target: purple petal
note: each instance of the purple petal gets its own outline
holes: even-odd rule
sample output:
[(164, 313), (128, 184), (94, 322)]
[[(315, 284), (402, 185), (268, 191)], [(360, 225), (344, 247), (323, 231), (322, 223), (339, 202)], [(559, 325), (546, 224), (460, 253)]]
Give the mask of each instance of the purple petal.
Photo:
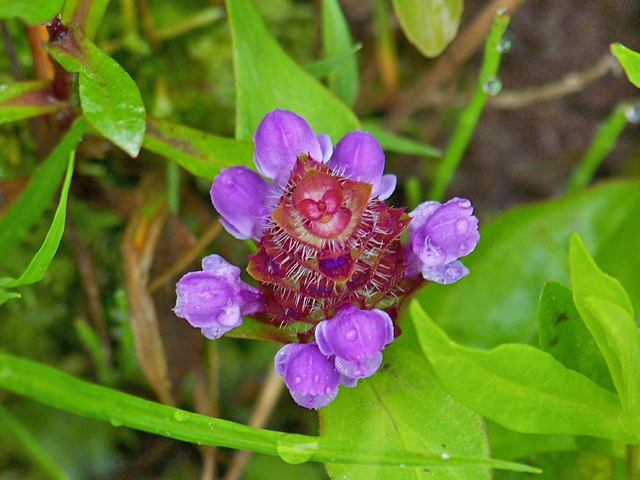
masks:
[(405, 261), (408, 266), (405, 275), (411, 275), (417, 272), (421, 272), (425, 279), (439, 283), (449, 284), (468, 274), (468, 270), (457, 260), (473, 251), (479, 240), (478, 225), (478, 219), (472, 215), (473, 209), (470, 202), (465, 199), (455, 198), (444, 204), (436, 202), (426, 202), (420, 205), (410, 214), (413, 218), (408, 230), (408, 239), (405, 249)]
[(351, 361), (345, 360), (339, 357), (336, 357), (335, 364), (337, 370), (342, 376), (342, 382), (344, 385), (349, 387), (354, 386), (358, 378), (366, 378), (374, 374), (378, 369), (382, 363), (383, 358), (382, 353), (379, 352), (371, 358), (366, 358), (359, 361)]
[(319, 143), (322, 153), (322, 163), (326, 163), (330, 159), (333, 152), (333, 145), (331, 139), (329, 135), (325, 133), (317, 134), (317, 139)]
[(283, 376), (286, 385), (295, 401), (306, 408), (319, 408), (327, 405), (336, 397), (340, 380), (340, 375), (337, 371), (332, 360), (321, 353), (314, 341), (308, 344), (291, 344), (283, 346), (275, 356), (275, 366), (277, 374)]
[(382, 176), (377, 192), (372, 192), (372, 198), (377, 194), (380, 200), (385, 200), (391, 196), (395, 190), (397, 183), (397, 177), (392, 174), (387, 174)]
[(320, 144), (307, 122), (301, 117), (290, 111), (277, 109), (267, 113), (259, 125), (253, 137), (255, 146), (254, 161), (259, 172), (267, 178), (280, 180), (283, 178), (287, 179), (299, 155), (305, 154), (317, 161), (322, 161), (323, 155)]
[(271, 187), (267, 181), (255, 172), (251, 171), (245, 166), (234, 166), (221, 171), (215, 178), (210, 192), (213, 205), (222, 217), (221, 222), (229, 233), (239, 239), (246, 239), (251, 238), (260, 239), (267, 226), (267, 218), (269, 214), (269, 196), (271, 192)]
[(352, 305), (347, 305), (339, 310), (333, 318), (319, 323), (316, 328), (316, 341), (321, 352), (326, 355), (334, 355), (343, 360), (353, 362), (375, 357), (388, 344), (393, 340), (393, 323), (388, 314), (379, 309), (367, 310), (362, 310)]
[(373, 187), (373, 192), (378, 192), (384, 168), (385, 160), (384, 154), (379, 143), (370, 133), (357, 130), (346, 135), (339, 141), (335, 148), (332, 156), (327, 165), (337, 172), (352, 180), (370, 183)]
[(210, 338), (216, 338), (241, 324), (243, 315), (251, 314), (264, 310), (264, 302), (258, 289), (247, 284), (240, 279), (240, 268), (230, 264), (216, 254), (203, 259), (203, 271), (191, 272), (183, 276), (177, 284), (177, 299), (174, 311), (176, 315), (187, 320), (193, 326), (202, 329), (203, 334)]

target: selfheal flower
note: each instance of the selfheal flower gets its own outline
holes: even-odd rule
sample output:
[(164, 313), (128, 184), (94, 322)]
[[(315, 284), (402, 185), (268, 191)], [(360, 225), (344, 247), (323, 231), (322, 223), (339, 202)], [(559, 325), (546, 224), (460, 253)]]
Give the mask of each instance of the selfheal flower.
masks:
[(285, 383), (296, 403), (307, 408), (318, 408), (328, 405), (337, 395), (340, 382), (340, 376), (331, 359), (323, 355), (315, 342), (305, 344), (289, 344), (282, 347), (276, 355), (275, 360), (276, 373), (284, 378)]
[(444, 284), (449, 284), (468, 274), (468, 270), (458, 259), (472, 252), (479, 240), (478, 225), (478, 219), (472, 215), (473, 209), (469, 200), (456, 197), (444, 204), (437, 202), (425, 202), (421, 204), (410, 214), (412, 221), (408, 229), (408, 240), (405, 249), (408, 276), (420, 272), (426, 280)]
[(224, 333), (240, 325), (244, 315), (250, 315), (264, 310), (264, 301), (258, 289), (247, 284), (240, 279), (240, 269), (228, 262), (218, 255), (211, 255), (203, 259), (202, 264), (203, 270), (188, 273), (180, 279), (177, 285), (177, 301), (174, 310), (177, 316), (185, 319), (193, 326), (202, 329), (202, 333), (207, 337), (213, 339), (219, 338)]
[(327, 356), (335, 356), (335, 366), (342, 376), (342, 383), (346, 386), (355, 386), (359, 378), (365, 378), (374, 374), (382, 363), (382, 351), (394, 338), (394, 327), (390, 316), (380, 309), (362, 310), (352, 305), (346, 305), (338, 311), (332, 319), (321, 322), (317, 325), (315, 333), (317, 345), (322, 353)]

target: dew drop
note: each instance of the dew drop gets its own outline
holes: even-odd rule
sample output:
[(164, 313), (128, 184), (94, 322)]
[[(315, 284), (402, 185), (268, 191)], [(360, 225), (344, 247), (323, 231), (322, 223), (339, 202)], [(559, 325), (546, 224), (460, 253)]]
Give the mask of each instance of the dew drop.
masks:
[(450, 455), (448, 453), (444, 452), (441, 455), (441, 459), (444, 460), (448, 460), (450, 459)]
[(503, 8), (499, 8), (496, 13), (497, 13), (497, 15), (503, 16), (507, 14), (508, 13), (508, 9), (504, 7)]
[(328, 395), (332, 393), (332, 388), (329, 386), (328, 385), (325, 389), (325, 395)]
[(319, 374), (315, 374), (314, 377), (314, 382), (318, 383), (320, 379), (320, 378)]
[(497, 95), (502, 89), (502, 84), (501, 80), (496, 77), (492, 77), (485, 82), (482, 87), (484, 92), (491, 96)]
[(115, 418), (111, 418), (110, 421), (111, 425), (115, 427), (119, 427), (123, 425), (123, 422), (119, 419)]
[(627, 106), (625, 110), (625, 115), (628, 122), (635, 124), (640, 124), (640, 102), (634, 104)]
[(510, 51), (511, 47), (511, 41), (507, 39), (503, 39), (497, 44), (496, 48), (499, 53), (505, 53)]
[(351, 329), (347, 331), (345, 335), (346, 339), (350, 341), (354, 341), (357, 337), (357, 333), (356, 329)]
[(302, 383), (302, 379), (301, 376), (296, 376), (294, 380), (294, 381), (296, 384), (300, 384)]
[(174, 417), (177, 421), (181, 422), (186, 421), (189, 419), (189, 413), (182, 410), (176, 410), (174, 413)]
[(290, 464), (298, 464), (303, 463), (311, 459), (315, 452), (319, 450), (319, 444), (316, 442), (311, 442), (303, 436), (292, 434), (284, 434), (278, 439), (277, 446), (278, 453), (281, 459)]
[(461, 219), (455, 222), (455, 230), (458, 235), (462, 235), (466, 233), (468, 229), (468, 223), (466, 219)]

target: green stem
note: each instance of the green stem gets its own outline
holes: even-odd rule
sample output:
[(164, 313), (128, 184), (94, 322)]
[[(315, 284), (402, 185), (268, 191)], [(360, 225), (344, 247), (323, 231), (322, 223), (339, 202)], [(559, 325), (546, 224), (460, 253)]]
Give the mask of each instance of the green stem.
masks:
[(502, 35), (506, 29), (511, 17), (506, 13), (499, 13), (494, 21), (490, 34), (485, 44), (483, 61), (476, 90), (471, 101), (462, 113), (441, 163), (436, 173), (433, 186), (430, 193), (430, 199), (441, 201), (447, 189), (472, 136), (489, 94), (495, 95), (500, 87), (496, 77), (501, 59), (503, 49), (501, 47)]
[(591, 181), (598, 167), (615, 146), (619, 137), (627, 122), (626, 111), (629, 106), (627, 102), (622, 102), (616, 105), (616, 106), (611, 114), (600, 127), (592, 141), (585, 155), (574, 171), (567, 185), (566, 189), (571, 190), (588, 185)]
[(445, 458), (398, 449), (375, 446), (356, 446), (327, 438), (291, 434), (249, 427), (241, 424), (189, 412), (146, 400), (111, 389), (79, 380), (44, 364), (0, 352), (0, 388), (31, 398), (45, 404), (86, 417), (109, 421), (114, 426), (124, 426), (193, 443), (240, 449), (277, 456), (290, 463), (300, 463), (308, 461), (336, 463), (448, 467), (453, 466), (486, 466), (517, 471), (537, 473), (541, 470), (525, 465), (487, 458), (467, 457), (455, 457)]
[(166, 172), (167, 176), (167, 201), (170, 214), (177, 214), (179, 209), (180, 189), (180, 167), (174, 160), (167, 160), (167, 168)]
[(0, 404), (0, 425), (5, 431), (10, 432), (34, 463), (38, 465), (48, 474), (49, 478), (57, 480), (70, 480), (70, 478), (62, 468), (54, 462), (48, 453), (43, 448), (38, 441), (29, 431), (21, 421)]

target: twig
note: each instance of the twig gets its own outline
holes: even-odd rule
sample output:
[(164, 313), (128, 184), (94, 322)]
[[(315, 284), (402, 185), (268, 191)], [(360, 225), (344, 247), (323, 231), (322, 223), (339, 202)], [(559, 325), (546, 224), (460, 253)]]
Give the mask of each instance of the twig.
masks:
[[(284, 383), (281, 377), (277, 375), (272, 364), (259, 397), (256, 406), (249, 421), (249, 426), (260, 428), (264, 428), (274, 408), (283, 389)], [(234, 454), (226, 474), (223, 480), (239, 480), (254, 452), (244, 450), (238, 450)]]
[(207, 229), (193, 247), (183, 255), (168, 269), (150, 282), (147, 291), (152, 293), (175, 277), (186, 269), (188, 265), (198, 258), (206, 246), (213, 241), (223, 228), (219, 222), (215, 222)]
[(428, 104), (425, 100), (431, 97), (435, 91), (439, 90), (441, 86), (449, 82), (454, 75), (467, 60), (482, 46), (490, 30), (497, 11), (505, 7), (510, 15), (525, 0), (494, 0), (483, 9), (463, 31), (459, 34), (438, 59), (430, 70), (415, 81), (412, 85), (405, 87), (399, 101), (394, 109), (390, 111), (386, 125), (387, 129), (396, 131), (405, 118), (409, 117), (414, 113)]
[(581, 91), (587, 85), (603, 77), (609, 73), (620, 70), (619, 64), (611, 54), (607, 53), (603, 57), (598, 63), (582, 71), (568, 73), (559, 81), (538, 87), (529, 87), (521, 89), (507, 90), (503, 91), (495, 97), (489, 99), (488, 106), (495, 108), (506, 110), (518, 109), (533, 104), (550, 100)]

